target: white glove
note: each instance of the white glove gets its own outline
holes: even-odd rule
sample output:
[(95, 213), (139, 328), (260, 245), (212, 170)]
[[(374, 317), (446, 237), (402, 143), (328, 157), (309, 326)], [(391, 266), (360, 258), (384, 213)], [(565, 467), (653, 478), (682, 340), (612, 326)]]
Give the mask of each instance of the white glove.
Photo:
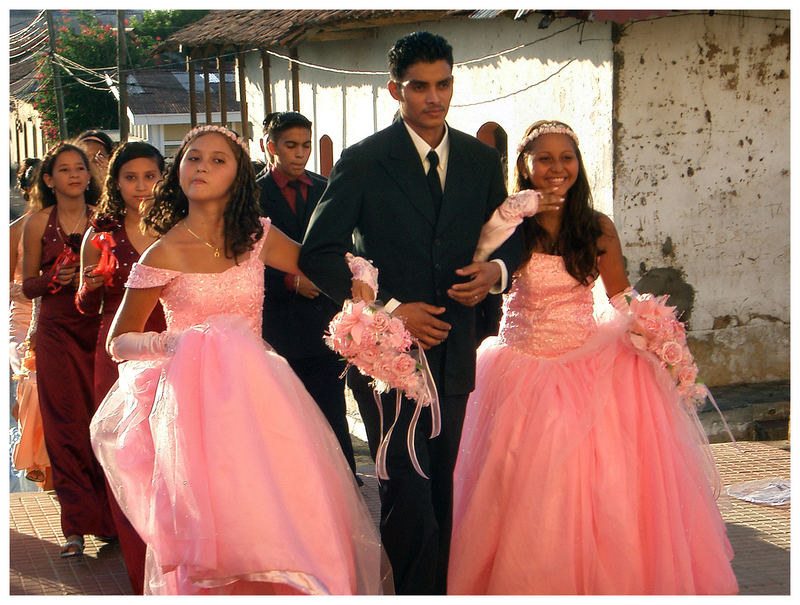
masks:
[(129, 360), (150, 360), (163, 358), (174, 354), (180, 335), (179, 333), (165, 331), (160, 333), (152, 331), (148, 332), (128, 332), (120, 335), (111, 340), (107, 347), (107, 351), (112, 358), (118, 362)]

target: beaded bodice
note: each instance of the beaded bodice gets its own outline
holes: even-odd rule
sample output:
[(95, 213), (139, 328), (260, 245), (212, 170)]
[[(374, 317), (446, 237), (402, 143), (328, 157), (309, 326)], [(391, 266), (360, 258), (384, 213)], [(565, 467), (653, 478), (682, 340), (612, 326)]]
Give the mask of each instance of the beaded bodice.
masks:
[(502, 319), (499, 333), (500, 341), (524, 353), (537, 357), (557, 357), (582, 345), (596, 332), (597, 326), (593, 313), (593, 297), (591, 287), (581, 285), (566, 271), (562, 257), (535, 253), (528, 263), (519, 270), (509, 291), (504, 297)]
[(152, 267), (135, 263), (125, 287), (132, 288), (145, 288), (164, 286), (160, 297), (169, 331), (182, 331), (205, 321), (208, 317), (219, 314), (232, 314), (244, 317), (257, 335), (261, 336), (262, 310), (264, 291), (264, 265), (259, 257), (270, 225), (269, 219), (261, 218), (264, 234), (246, 259), (221, 273), (188, 273)]

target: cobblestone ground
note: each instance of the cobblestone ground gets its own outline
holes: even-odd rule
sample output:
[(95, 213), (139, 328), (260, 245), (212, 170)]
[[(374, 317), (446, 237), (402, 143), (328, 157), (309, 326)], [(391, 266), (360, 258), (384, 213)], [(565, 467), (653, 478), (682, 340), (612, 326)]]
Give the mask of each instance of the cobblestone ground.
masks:
[[(62, 560), (58, 556), (61, 539), (58, 504), (54, 492), (10, 494), (10, 595), (122, 595), (131, 593), (119, 547), (101, 544), (88, 535), (83, 558)], [(736, 556), (733, 563), (742, 595), (790, 595), (790, 503), (775, 507), (750, 503), (723, 495), (719, 503)], [(712, 448), (725, 486), (759, 479), (790, 478), (790, 455), (788, 441), (776, 442), (739, 442), (740, 451), (730, 444), (713, 444)], [(376, 524), (379, 508), (376, 477), (370, 465), (359, 466), (365, 482), (364, 494)]]

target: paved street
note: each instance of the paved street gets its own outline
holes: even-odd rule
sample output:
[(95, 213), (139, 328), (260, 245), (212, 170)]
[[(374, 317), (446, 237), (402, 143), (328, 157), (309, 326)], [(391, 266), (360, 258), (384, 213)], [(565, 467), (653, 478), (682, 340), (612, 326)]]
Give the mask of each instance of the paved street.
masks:
[[(10, 493), (10, 595), (122, 595), (131, 593), (118, 546), (103, 545), (88, 536), (84, 557), (74, 560), (61, 560), (58, 555), (61, 540), (57, 499), (53, 493)], [(790, 504), (775, 507), (750, 503), (722, 495), (720, 505), (736, 555), (733, 567), (739, 581), (741, 595), (790, 595)], [(759, 479), (790, 478), (790, 455), (788, 441), (758, 442), (740, 442), (741, 452), (729, 444), (713, 444), (712, 448), (725, 486)], [(379, 507), (374, 469), (363, 465), (360, 470), (365, 481), (364, 492), (369, 508), (376, 520)]]

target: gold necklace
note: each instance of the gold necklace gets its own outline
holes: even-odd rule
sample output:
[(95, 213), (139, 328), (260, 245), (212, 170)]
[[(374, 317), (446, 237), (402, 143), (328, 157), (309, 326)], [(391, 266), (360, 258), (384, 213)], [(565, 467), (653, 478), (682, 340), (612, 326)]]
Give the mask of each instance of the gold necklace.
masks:
[(219, 247), (216, 247), (196, 234), (189, 228), (184, 219), (182, 222), (183, 225), (190, 234), (214, 251), (214, 257), (216, 258), (220, 257), (220, 251)]

